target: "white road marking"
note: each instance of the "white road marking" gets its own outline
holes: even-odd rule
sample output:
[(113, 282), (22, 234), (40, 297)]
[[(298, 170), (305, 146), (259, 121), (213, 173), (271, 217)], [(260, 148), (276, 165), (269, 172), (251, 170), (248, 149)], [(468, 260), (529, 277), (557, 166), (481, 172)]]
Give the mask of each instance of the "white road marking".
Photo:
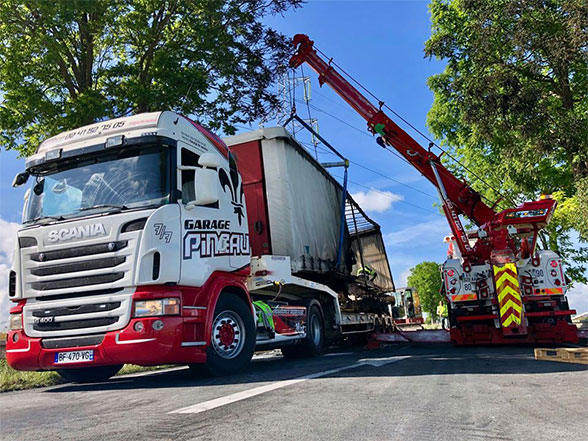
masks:
[(166, 369), (153, 370), (142, 372), (128, 374), (118, 375), (112, 378), (113, 380), (120, 379), (124, 379), (140, 377), (171, 372), (183, 370), (187, 370), (189, 368), (186, 366), (177, 366), (179, 367), (165, 368)]
[(253, 360), (272, 359), (280, 359), (284, 357), (280, 354), (258, 354), (260, 355), (255, 354), (253, 357)]
[(168, 414), (195, 414), (200, 413), (252, 397), (281, 388), (289, 386), (313, 379), (336, 373), (361, 366), (370, 365), (378, 367), (407, 358), (410, 356), (399, 356), (374, 359), (362, 359), (355, 363), (341, 367), (316, 373), (293, 379), (287, 380), (283, 380), (225, 396), (168, 412)]
[(404, 359), (410, 357), (408, 356), (395, 356), (397, 357), (392, 356), (394, 357), (375, 358), (371, 358), (361, 359), (357, 362), (363, 364), (367, 364), (376, 367), (380, 367), (386, 364)]

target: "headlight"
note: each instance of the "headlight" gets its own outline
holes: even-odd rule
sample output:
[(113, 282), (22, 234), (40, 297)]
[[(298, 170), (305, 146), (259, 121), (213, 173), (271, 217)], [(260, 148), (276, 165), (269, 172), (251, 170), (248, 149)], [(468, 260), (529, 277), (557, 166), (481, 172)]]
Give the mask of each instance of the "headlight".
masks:
[(180, 315), (180, 299), (176, 298), (166, 298), (164, 299), (135, 301), (135, 308), (134, 317), (143, 317), (169, 315)]
[(11, 314), (10, 317), (10, 323), (9, 328), (11, 331), (18, 330), (22, 329), (23, 325), (22, 317), (22, 313), (17, 313), (19, 314)]

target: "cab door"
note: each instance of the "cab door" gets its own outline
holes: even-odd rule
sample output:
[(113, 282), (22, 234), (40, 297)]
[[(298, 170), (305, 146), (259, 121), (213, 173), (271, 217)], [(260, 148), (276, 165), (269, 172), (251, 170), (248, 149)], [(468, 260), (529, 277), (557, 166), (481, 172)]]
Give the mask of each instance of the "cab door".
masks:
[[(233, 271), (230, 262), (230, 257), (226, 251), (227, 234), (224, 228), (226, 223), (221, 221), (225, 218), (226, 205), (219, 182), (219, 201), (205, 206), (196, 206), (190, 209), (186, 208), (186, 204), (195, 199), (194, 182), (196, 174), (194, 170), (181, 170), (179, 174), (178, 181), (181, 186), (182, 198), (179, 202), (180, 210), (182, 238), (181, 251), (181, 284), (196, 286), (202, 286), (214, 271)], [(178, 162), (180, 166), (198, 167), (199, 153), (189, 147), (179, 144)]]

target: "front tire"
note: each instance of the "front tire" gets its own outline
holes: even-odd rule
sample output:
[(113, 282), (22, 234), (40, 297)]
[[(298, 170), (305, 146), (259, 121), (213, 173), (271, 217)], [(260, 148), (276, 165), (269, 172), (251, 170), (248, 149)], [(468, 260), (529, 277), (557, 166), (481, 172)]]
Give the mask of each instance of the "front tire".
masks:
[(254, 352), (256, 340), (256, 331), (255, 324), (251, 310), (245, 301), (237, 295), (232, 293), (223, 293), (216, 304), (212, 327), (211, 344), (207, 349), (207, 362), (203, 365), (194, 365), (190, 368), (195, 372), (202, 372), (216, 376), (221, 376), (235, 374), (245, 369), (249, 364)]
[(312, 305), (308, 311), (307, 320), (307, 336), (301, 343), (282, 347), (281, 352), (285, 358), (291, 358), (314, 357), (321, 355), (324, 351), (326, 344), (326, 338), (324, 328), (324, 321), (320, 310), (318, 306)]
[(64, 379), (69, 382), (78, 383), (89, 383), (106, 381), (117, 373), (121, 369), (123, 365), (114, 365), (110, 366), (102, 366), (96, 367), (80, 368), (57, 370), (57, 373)]

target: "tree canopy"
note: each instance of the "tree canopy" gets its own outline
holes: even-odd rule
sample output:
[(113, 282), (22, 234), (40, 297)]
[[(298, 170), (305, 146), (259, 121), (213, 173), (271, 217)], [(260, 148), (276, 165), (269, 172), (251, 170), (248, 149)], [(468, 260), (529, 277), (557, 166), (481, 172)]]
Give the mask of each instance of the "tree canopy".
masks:
[(233, 134), (234, 125), (264, 117), (277, 102), (269, 87), (285, 65), (290, 48), (285, 37), (260, 22), (264, 15), (281, 13), (300, 4), (301, 0), (45, 0), (0, 0), (0, 147), (19, 150), (23, 155), (30, 154), (42, 139), (60, 132), (103, 119), (150, 111), (172, 109), (184, 114), (192, 114), (211, 128)]
[(581, 239), (588, 239), (586, 214), (588, 187), (588, 3), (584, 0), (432, 0), (430, 7), (432, 19), (432, 34), (425, 46), (425, 55), (446, 61), (445, 71), (429, 78), (429, 85), (434, 94), (434, 103), (428, 115), (428, 127), (469, 170), (447, 161), (448, 167), (464, 175), (474, 188), (491, 201), (504, 197), (497, 207), (513, 206), (515, 202), (537, 199), (541, 193), (552, 194), (559, 204), (553, 219), (542, 237), (542, 246), (560, 253), (568, 261), (568, 272), (575, 280), (586, 281), (583, 265), (588, 261), (588, 249), (572, 242), (574, 231), (579, 231)]
[(440, 274), (439, 264), (428, 261), (420, 263), (410, 270), (410, 274), (407, 280), (408, 286), (413, 287), (418, 291), (422, 309), (434, 318), (437, 317), (436, 309), (439, 302), (443, 298), (440, 292), (442, 281)]

